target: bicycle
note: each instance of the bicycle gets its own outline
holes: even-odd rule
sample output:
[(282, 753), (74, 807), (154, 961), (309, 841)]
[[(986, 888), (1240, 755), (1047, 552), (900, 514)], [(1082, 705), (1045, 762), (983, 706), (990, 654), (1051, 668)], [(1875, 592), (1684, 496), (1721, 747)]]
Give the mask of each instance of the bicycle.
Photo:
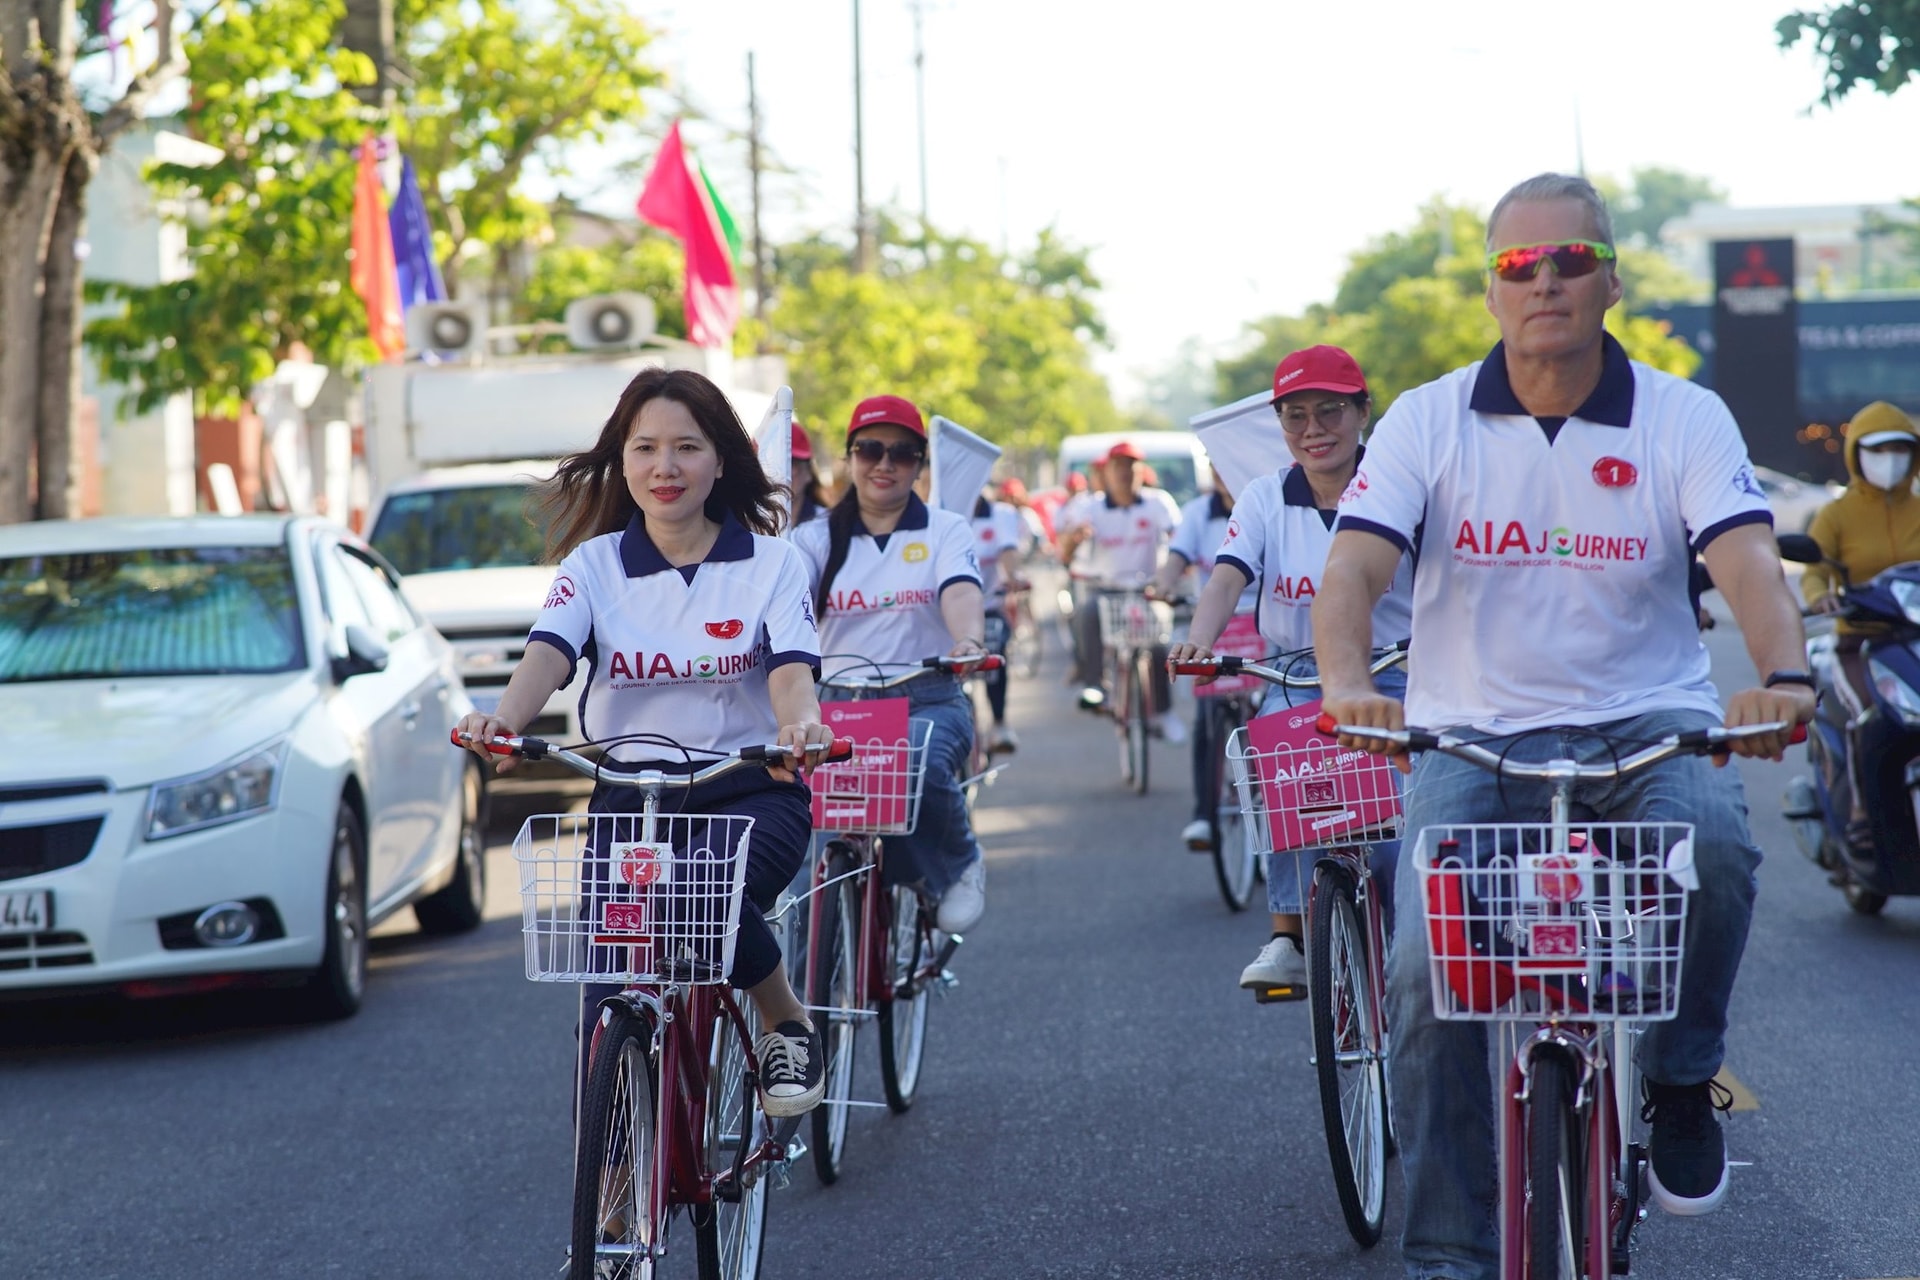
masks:
[(1038, 675), (1044, 656), (1044, 633), (1033, 615), (1031, 584), (1022, 583), (1017, 586), (1010, 584), (1003, 591), (1002, 606), (1009, 628), (1007, 655), (1009, 662), (1024, 676), (1030, 679)]
[(1107, 695), (1098, 708), (1113, 718), (1119, 736), (1122, 781), (1137, 794), (1146, 795), (1149, 787), (1153, 705), (1153, 666), (1155, 649), (1162, 649), (1171, 641), (1172, 607), (1149, 598), (1142, 586), (1107, 584), (1095, 588), (1102, 640), (1103, 687)]
[(1647, 1216), (1647, 1145), (1633, 1139), (1639, 1080), (1631, 1045), (1646, 1023), (1673, 1019), (1677, 1011), (1688, 895), (1698, 882), (1691, 858), (1692, 823), (1573, 823), (1572, 790), (1579, 781), (1614, 781), (1680, 754), (1714, 754), (1739, 737), (1780, 731), (1782, 723), (1677, 733), (1603, 765), (1560, 759), (1525, 765), (1451, 733), (1336, 725), (1321, 717), (1322, 731), (1450, 754), (1506, 779), (1544, 781), (1552, 787), (1548, 822), (1434, 826), (1419, 832), (1414, 854), (1422, 895), (1436, 1017), (1499, 1023), (1504, 1079), (1496, 1111), (1502, 1280), (1597, 1280), (1628, 1272), (1634, 1228)]
[[(1250, 726), (1241, 726), (1223, 748), (1233, 774), (1247, 858), (1321, 847), (1308, 887), (1306, 945), (1313, 1057), (1335, 1190), (1349, 1232), (1363, 1248), (1377, 1244), (1383, 1232), (1386, 1166), (1394, 1148), (1386, 1085), (1387, 1048), (1385, 960), (1389, 926), (1370, 862), (1371, 844), (1399, 835), (1399, 790), (1389, 765), (1323, 740), (1259, 745)], [(1318, 689), (1319, 677), (1290, 670), (1300, 655), (1281, 655), (1277, 667), (1230, 656), (1169, 664), (1175, 675), (1248, 676), (1286, 689)], [(1318, 702), (1268, 716), (1294, 730), (1317, 724)], [(1407, 659), (1405, 644), (1384, 649), (1370, 665), (1374, 676)]]
[[(1232, 912), (1244, 911), (1251, 905), (1256, 885), (1264, 876), (1264, 862), (1247, 838), (1233, 772), (1229, 769), (1226, 748), (1234, 733), (1254, 717), (1258, 708), (1258, 678), (1248, 674), (1225, 675), (1193, 690), (1204, 721), (1199, 730), (1204, 741), (1215, 745), (1204, 760), (1196, 786), (1199, 797), (1212, 796), (1213, 802), (1207, 807), (1208, 851), (1221, 897)], [(1237, 615), (1214, 645), (1226, 656), (1257, 659), (1265, 652), (1251, 614)], [(1244, 644), (1248, 650), (1234, 655), (1232, 646)]]
[[(815, 772), (816, 829), (834, 833), (810, 868), (805, 931), (805, 999), (810, 1011), (826, 1017), (826, 1096), (813, 1113), (811, 1149), (818, 1178), (829, 1186), (840, 1177), (851, 1107), (884, 1105), (897, 1115), (912, 1107), (923, 1068), (931, 992), (948, 990), (957, 982), (948, 966), (964, 938), (937, 930), (933, 907), (909, 886), (886, 886), (884, 872), (885, 838), (906, 835), (917, 825), (932, 725), (909, 720), (905, 737), (859, 743), (848, 767)], [(1004, 660), (989, 654), (978, 658), (931, 658), (889, 675), (875, 662), (872, 677), (843, 672), (820, 682), (821, 690), (847, 693), (855, 704), (901, 687), (932, 670), (956, 673), (995, 668)], [(850, 1098), (858, 1027), (869, 1019), (878, 1025), (884, 1104)], [(845, 702), (822, 702), (831, 723)]]
[[(659, 813), (661, 792), (699, 785), (743, 768), (793, 763), (795, 753), (778, 746), (745, 747), (691, 773), (621, 772), (533, 736), (495, 737), (485, 749), (531, 761), (556, 761), (584, 777), (631, 786), (644, 794), (641, 813), (533, 815), (524, 821), (513, 846), (520, 872), (526, 975), (535, 982), (622, 983), (622, 991), (602, 1001), (590, 1036), (582, 1036), (568, 1276), (573, 1280), (613, 1276), (665, 1280), (674, 1257), (667, 1246), (673, 1219), (684, 1209), (693, 1231), (699, 1280), (750, 1280), (759, 1273), (769, 1176), (787, 1165), (787, 1135), (755, 1114), (759, 1071), (751, 1006), (744, 1010), (727, 983), (741, 910), (751, 817)], [(845, 759), (853, 744), (837, 740), (825, 759)], [(455, 730), (452, 742), (465, 748), (471, 740)]]

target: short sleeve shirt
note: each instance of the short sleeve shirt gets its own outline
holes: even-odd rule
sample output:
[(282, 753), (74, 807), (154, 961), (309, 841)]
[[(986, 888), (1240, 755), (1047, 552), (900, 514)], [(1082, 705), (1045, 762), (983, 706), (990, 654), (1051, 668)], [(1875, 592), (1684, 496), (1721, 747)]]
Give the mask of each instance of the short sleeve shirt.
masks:
[[(836, 575), (819, 622), (827, 677), (862, 664), (848, 659), (901, 664), (947, 653), (954, 644), (940, 609), (941, 595), (959, 583), (980, 584), (980, 572), (968, 521), (956, 513), (928, 508), (917, 496), (910, 496), (907, 509), (891, 534), (874, 535), (856, 520), (846, 559)], [(805, 561), (809, 582), (816, 590), (830, 554), (830, 522), (823, 520), (797, 527), (791, 535), (793, 545)]]
[(1019, 511), (1008, 503), (990, 503), (988, 515), (975, 515), (970, 522), (974, 550), (979, 563), (980, 581), (990, 607), (996, 604), (995, 598), (1001, 586), (998, 558), (1006, 550), (1020, 551), (1026, 530)]
[[(750, 533), (729, 514), (705, 560), (676, 569), (660, 554), (637, 513), (624, 531), (589, 539), (563, 559), (529, 637), (559, 649), (571, 663), (587, 660), (591, 673), (580, 703), (583, 731), (594, 741), (639, 733), (659, 733), (691, 749), (721, 752), (775, 741), (779, 729), (768, 692), (768, 672), (791, 662), (819, 665), (819, 644), (805, 563), (788, 541)], [(661, 759), (661, 750), (628, 744), (611, 750), (617, 760)]]
[[(1257, 621), (1263, 639), (1278, 651), (1291, 652), (1312, 647), (1311, 611), (1335, 534), (1336, 511), (1318, 508), (1305, 471), (1296, 464), (1286, 470), (1258, 477), (1238, 498), (1224, 538), (1215, 556), (1218, 563), (1232, 565), (1248, 578), (1258, 592)], [(1396, 644), (1409, 638), (1413, 584), (1413, 539), (1408, 540), (1389, 587), (1373, 608), (1372, 644), (1377, 649)], [(1363, 449), (1360, 458), (1363, 467), (1369, 456)]]
[[(1202, 583), (1210, 576), (1214, 568), (1216, 551), (1226, 538), (1231, 511), (1226, 502), (1217, 494), (1202, 494), (1181, 507), (1180, 521), (1172, 537), (1168, 550), (1196, 569)], [(1236, 603), (1236, 613), (1254, 610), (1258, 597), (1257, 584), (1250, 582)]]
[(1341, 501), (1339, 529), (1368, 531), (1405, 548), (1423, 523), (1424, 541), (1415, 580), (1409, 722), (1436, 729), (1468, 725), (1499, 734), (1551, 724), (1598, 724), (1667, 708), (1720, 712), (1688, 590), (1692, 558), (1723, 532), (1746, 523), (1771, 523), (1770, 511), (1731, 413), (1714, 393), (1636, 362), (1608, 335), (1600, 384), (1577, 412), (1559, 423), (1531, 418), (1512, 392), (1502, 345), (1485, 360), (1402, 395), (1380, 422), (1361, 467)]
[(1088, 526), (1092, 532), (1077, 554), (1073, 568), (1075, 576), (1114, 582), (1143, 581), (1156, 573), (1168, 539), (1180, 520), (1179, 508), (1163, 490), (1148, 487), (1137, 491), (1133, 504), (1120, 508), (1107, 496), (1083, 496), (1070, 505), (1062, 521), (1067, 527)]

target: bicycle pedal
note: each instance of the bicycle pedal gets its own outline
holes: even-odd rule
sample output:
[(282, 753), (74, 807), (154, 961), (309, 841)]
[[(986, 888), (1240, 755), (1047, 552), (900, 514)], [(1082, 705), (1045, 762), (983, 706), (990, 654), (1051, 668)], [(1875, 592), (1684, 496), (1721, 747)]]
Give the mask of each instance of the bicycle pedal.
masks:
[(1252, 987), (1255, 1001), (1262, 1004), (1295, 1002), (1306, 999), (1308, 993), (1305, 986), (1292, 986), (1272, 987)]

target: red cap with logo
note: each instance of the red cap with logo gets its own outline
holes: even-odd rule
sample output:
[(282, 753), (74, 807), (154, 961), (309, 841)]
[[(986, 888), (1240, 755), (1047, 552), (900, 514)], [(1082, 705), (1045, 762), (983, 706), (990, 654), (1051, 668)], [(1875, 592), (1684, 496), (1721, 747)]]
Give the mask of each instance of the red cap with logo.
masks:
[(878, 395), (863, 399), (854, 409), (848, 428), (849, 437), (866, 427), (888, 424), (899, 426), (925, 438), (927, 433), (923, 417), (915, 405), (902, 397), (891, 395)]
[(1128, 441), (1121, 441), (1112, 446), (1102, 461), (1111, 461), (1117, 459), (1130, 459), (1136, 461), (1144, 461), (1145, 455), (1136, 445)]
[(1318, 345), (1293, 352), (1284, 358), (1276, 368), (1274, 379), (1274, 401), (1297, 392), (1315, 390), (1340, 392), (1351, 395), (1364, 393), (1366, 389), (1365, 377), (1358, 363), (1343, 349), (1327, 345)]
[(791, 451), (790, 456), (795, 459), (810, 460), (812, 456), (810, 438), (797, 420), (791, 423)]

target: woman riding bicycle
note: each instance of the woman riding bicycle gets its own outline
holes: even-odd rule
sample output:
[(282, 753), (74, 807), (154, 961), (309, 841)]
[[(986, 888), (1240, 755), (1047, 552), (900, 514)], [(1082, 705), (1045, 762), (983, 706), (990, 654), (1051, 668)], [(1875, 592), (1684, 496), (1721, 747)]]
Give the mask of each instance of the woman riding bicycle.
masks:
[[(1025, 527), (1017, 510), (1009, 503), (993, 501), (990, 488), (978, 495), (970, 523), (982, 581), (987, 645), (989, 652), (1005, 657), (1011, 630), (1005, 602), (1006, 592), (1026, 585), (1019, 578), (1019, 558)], [(993, 723), (987, 748), (991, 754), (1011, 753), (1017, 750), (1018, 738), (1006, 722), (1008, 671), (1004, 665), (983, 677)]]
[[(859, 402), (850, 421), (847, 444), (851, 484), (824, 520), (797, 527), (791, 538), (812, 572), (827, 677), (887, 664), (913, 664), (942, 651), (956, 657), (985, 656), (985, 623), (979, 571), (968, 521), (956, 514), (930, 508), (912, 490), (927, 460), (927, 431), (918, 407), (898, 396), (878, 395)], [(931, 671), (907, 684), (911, 716), (932, 723), (920, 812), (915, 830), (889, 848), (902, 857), (887, 862), (888, 883), (913, 884), (938, 903), (937, 924), (946, 933), (961, 933), (973, 926), (984, 911), (984, 870), (961, 789), (975, 734), (972, 704), (958, 680), (944, 672)]]
[[(1286, 470), (1255, 479), (1240, 497), (1193, 617), (1188, 641), (1171, 649), (1172, 660), (1207, 659), (1249, 583), (1259, 583), (1258, 621), (1263, 639), (1278, 651), (1291, 653), (1312, 647), (1310, 609), (1332, 539), (1338, 504), (1365, 453), (1359, 440), (1369, 421), (1369, 399), (1363, 372), (1347, 351), (1318, 345), (1290, 354), (1276, 367), (1273, 405), (1294, 464)], [(1303, 999), (1307, 995), (1303, 893), (1318, 851), (1272, 854), (1267, 875), (1273, 935), (1241, 975), (1240, 985), (1269, 999)], [(1413, 560), (1403, 556), (1392, 585), (1373, 612), (1373, 645), (1384, 648), (1409, 638)], [(1388, 893), (1398, 842), (1381, 842), (1375, 846), (1375, 883)], [(1404, 690), (1405, 673), (1396, 667), (1379, 677), (1383, 693)], [(1273, 688), (1268, 706), (1284, 705), (1288, 690)], [(1309, 658), (1294, 671), (1312, 675)]]
[[(458, 725), (479, 753), (494, 735), (518, 735), (586, 658), (592, 669), (580, 717), (589, 737), (610, 744), (603, 762), (608, 773), (648, 767), (687, 772), (689, 757), (772, 743), (798, 749), (831, 743), (813, 688), (819, 648), (801, 557), (776, 535), (780, 513), (750, 438), (717, 386), (695, 372), (649, 369), (633, 378), (591, 449), (563, 458), (545, 497), (551, 552), (564, 555), (524, 653), (494, 713), (470, 713)], [(744, 893), (759, 911), (742, 910), (730, 982), (751, 997), (769, 1031), (759, 1043), (762, 1105), (770, 1116), (796, 1116), (816, 1106), (825, 1090), (819, 1037), (788, 981), (777, 943), (763, 915), (802, 863), (811, 835), (808, 791), (789, 769), (746, 770), (687, 792), (683, 812), (752, 817)], [(601, 781), (590, 799), (590, 813), (636, 812), (641, 799), (633, 789)], [(583, 985), (581, 1025), (617, 986)]]

